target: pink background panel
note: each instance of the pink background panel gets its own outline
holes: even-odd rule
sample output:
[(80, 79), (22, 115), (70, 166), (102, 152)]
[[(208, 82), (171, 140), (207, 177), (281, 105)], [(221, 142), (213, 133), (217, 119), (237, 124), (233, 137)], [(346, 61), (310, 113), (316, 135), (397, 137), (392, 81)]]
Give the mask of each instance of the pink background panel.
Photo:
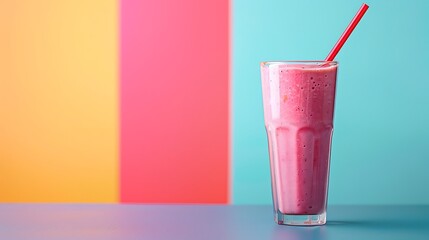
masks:
[(229, 192), (229, 28), (229, 2), (225, 0), (210, 0), (206, 1), (192, 0), (171, 0), (151, 1), (121, 0), (121, 16), (120, 101), (121, 117), (120, 158), (121, 188), (120, 197), (122, 202), (165, 203), (227, 203)]

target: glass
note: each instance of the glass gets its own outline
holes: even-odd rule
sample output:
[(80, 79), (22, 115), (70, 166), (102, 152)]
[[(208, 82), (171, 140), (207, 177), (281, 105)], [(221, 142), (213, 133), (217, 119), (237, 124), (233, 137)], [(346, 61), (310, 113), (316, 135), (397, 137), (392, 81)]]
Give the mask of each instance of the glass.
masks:
[(338, 63), (333, 61), (281, 61), (279, 62), (261, 62), (261, 73), (265, 124), (268, 138), (271, 172), (271, 183), (275, 220), (278, 224), (295, 225), (322, 225), (326, 223), (326, 215), (330, 154), (333, 126), (333, 121), (336, 81)]

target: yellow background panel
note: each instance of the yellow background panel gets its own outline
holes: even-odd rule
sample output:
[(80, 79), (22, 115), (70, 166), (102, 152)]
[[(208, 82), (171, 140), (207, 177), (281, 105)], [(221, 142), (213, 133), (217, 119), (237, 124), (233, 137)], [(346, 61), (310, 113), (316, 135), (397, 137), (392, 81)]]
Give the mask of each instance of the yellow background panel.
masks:
[(110, 0), (22, 0), (16, 1), (0, 0), (0, 202), (118, 202), (118, 150), (117, 41), (118, 27), (117, 2)]

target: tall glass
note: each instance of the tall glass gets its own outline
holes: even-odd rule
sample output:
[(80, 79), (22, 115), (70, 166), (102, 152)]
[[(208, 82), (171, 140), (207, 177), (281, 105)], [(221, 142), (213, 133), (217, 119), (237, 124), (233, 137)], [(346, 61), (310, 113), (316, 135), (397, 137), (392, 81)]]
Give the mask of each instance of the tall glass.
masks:
[(272, 191), (275, 219), (278, 224), (295, 225), (322, 225), (326, 223), (326, 215), (330, 154), (333, 125), (336, 79), (338, 66), (337, 62), (315, 61), (284, 61), (280, 62), (261, 62), (261, 71), (265, 124), (268, 137), (270, 159)]

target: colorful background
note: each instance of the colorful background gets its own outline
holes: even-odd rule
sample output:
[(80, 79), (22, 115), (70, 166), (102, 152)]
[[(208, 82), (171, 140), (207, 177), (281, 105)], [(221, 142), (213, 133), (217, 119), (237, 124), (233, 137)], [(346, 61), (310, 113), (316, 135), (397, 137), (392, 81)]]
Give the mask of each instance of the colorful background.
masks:
[[(140, 1), (134, 0), (64, 0), (0, 1), (0, 202), (97, 202), (263, 204), (271, 203), (267, 145), (263, 120), (259, 68), (259, 61), (295, 59), (323, 59), (362, 3), (358, 1), (309, 1), (181, 0)], [(337, 57), (340, 64), (329, 197), (330, 204), (429, 204), (429, 195), (425, 183), (429, 181), (427, 156), (429, 128), (427, 57), (429, 53), (429, 1), (368, 1), (370, 9)]]

